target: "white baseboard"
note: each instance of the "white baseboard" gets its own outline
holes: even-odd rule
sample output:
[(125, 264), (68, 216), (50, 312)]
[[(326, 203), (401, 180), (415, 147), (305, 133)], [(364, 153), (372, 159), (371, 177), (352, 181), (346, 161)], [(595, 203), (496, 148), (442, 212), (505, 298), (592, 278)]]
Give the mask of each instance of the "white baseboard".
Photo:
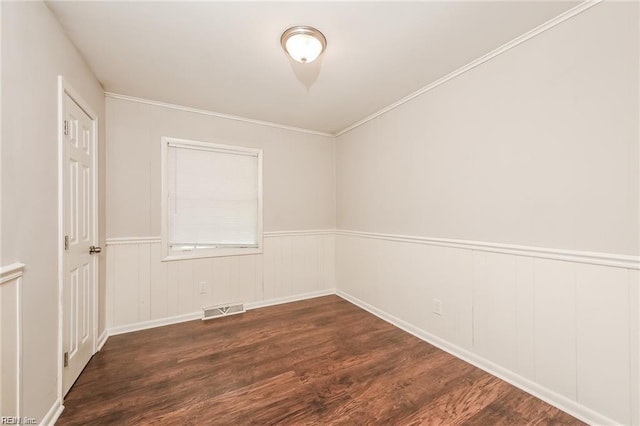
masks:
[(304, 300), (313, 298), (336, 294), (336, 289), (326, 289), (312, 292), (278, 298), (269, 299), (262, 301), (246, 303), (244, 307), (248, 310), (271, 306)]
[(140, 322), (127, 325), (112, 327), (108, 329), (108, 335), (112, 336), (137, 331), (163, 326), (170, 325), (202, 318), (202, 311), (195, 312), (169, 317), (159, 319)]
[[(191, 313), (148, 321), (145, 321), (127, 325), (111, 327), (100, 336), (99, 349), (106, 341), (107, 337), (116, 335), (153, 328), (194, 320), (202, 318), (202, 311), (199, 311)], [(262, 301), (252, 302), (245, 304), (245, 309), (249, 310), (264, 307), (299, 301), (307, 299), (336, 294), (335, 289), (326, 289), (302, 294), (270, 299)]]
[(98, 340), (96, 347), (96, 352), (99, 352), (102, 348), (106, 342), (109, 336), (108, 328), (107, 330), (105, 327), (105, 329), (99, 337)]
[(60, 399), (57, 399), (46, 414), (41, 420), (38, 424), (42, 426), (53, 426), (56, 422), (62, 413), (64, 409)]
[(414, 326), (363, 301), (351, 295), (340, 290), (336, 290), (337, 295), (389, 323), (449, 353), (454, 356), (467, 362), (515, 386), (536, 397), (589, 424), (598, 425), (616, 425), (616, 422), (574, 401), (552, 391), (534, 382), (511, 371), (507, 370), (492, 362)]

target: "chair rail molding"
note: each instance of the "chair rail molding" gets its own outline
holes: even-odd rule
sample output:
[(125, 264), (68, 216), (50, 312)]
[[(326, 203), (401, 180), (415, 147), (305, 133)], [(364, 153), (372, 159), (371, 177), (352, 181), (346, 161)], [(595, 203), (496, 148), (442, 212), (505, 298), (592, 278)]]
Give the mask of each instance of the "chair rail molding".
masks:
[(22, 263), (17, 262), (12, 264), (0, 267), (0, 284), (3, 284), (12, 280), (22, 277), (25, 269), (26, 265)]
[[(531, 257), (591, 264), (605, 266), (609, 266), (640, 270), (640, 256), (625, 255), (612, 253), (605, 253), (511, 244), (481, 241), (440, 238), (367, 232), (342, 229), (319, 229), (313, 230), (271, 231), (263, 233), (264, 238), (293, 237), (323, 235), (339, 235), (420, 244), (444, 246), (456, 248)], [(120, 245), (160, 243), (160, 236), (145, 236), (141, 237), (121, 237), (107, 238), (106, 242), (108, 246)]]
[(640, 256), (616, 254), (541, 247), (478, 241), (401, 235), (356, 231), (337, 229), (336, 235), (410, 243), (428, 245), (441, 246), (471, 250), (547, 259), (615, 267), (640, 270)]
[[(269, 231), (263, 232), (263, 237), (266, 238), (289, 237), (304, 236), (329, 235), (336, 235), (336, 229), (315, 229), (313, 230), (296, 230), (274, 231)], [(161, 243), (161, 236), (141, 236), (139, 237), (111, 237), (106, 239), (106, 245), (110, 246), (117, 245), (140, 244), (146, 244)]]

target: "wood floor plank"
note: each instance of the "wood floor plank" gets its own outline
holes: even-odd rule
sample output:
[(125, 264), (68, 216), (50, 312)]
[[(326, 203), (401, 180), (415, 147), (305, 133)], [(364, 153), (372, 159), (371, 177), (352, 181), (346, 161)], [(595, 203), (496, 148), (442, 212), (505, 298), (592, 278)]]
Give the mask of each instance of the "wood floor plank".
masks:
[(59, 425), (166, 424), (282, 425), (355, 424), (431, 425), (450, 424), (582, 424), (576, 419), (495, 377), (394, 327), (336, 296), (319, 298), (255, 310), (239, 315), (207, 321), (194, 321), (111, 337), (101, 351), (95, 355), (65, 399), (65, 410), (58, 421)]

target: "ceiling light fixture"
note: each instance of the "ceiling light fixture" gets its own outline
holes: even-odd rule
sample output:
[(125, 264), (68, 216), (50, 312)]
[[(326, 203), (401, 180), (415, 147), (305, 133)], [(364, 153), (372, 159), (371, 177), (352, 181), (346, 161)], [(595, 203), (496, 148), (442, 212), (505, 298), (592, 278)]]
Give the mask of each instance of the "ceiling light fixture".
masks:
[(281, 37), (281, 44), (286, 53), (294, 60), (301, 63), (310, 63), (317, 59), (325, 49), (327, 44), (325, 36), (321, 32), (314, 28), (307, 26), (296, 26), (286, 30)]

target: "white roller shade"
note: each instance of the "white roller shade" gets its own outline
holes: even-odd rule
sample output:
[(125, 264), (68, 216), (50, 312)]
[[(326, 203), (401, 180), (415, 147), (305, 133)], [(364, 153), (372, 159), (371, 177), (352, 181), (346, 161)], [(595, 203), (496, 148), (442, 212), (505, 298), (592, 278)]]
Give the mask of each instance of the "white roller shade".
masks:
[(225, 247), (256, 247), (258, 242), (259, 189), (258, 184), (258, 155), (250, 152), (192, 146), (176, 143), (169, 143), (167, 152), (168, 180), (168, 243), (172, 250), (188, 250), (200, 248)]

